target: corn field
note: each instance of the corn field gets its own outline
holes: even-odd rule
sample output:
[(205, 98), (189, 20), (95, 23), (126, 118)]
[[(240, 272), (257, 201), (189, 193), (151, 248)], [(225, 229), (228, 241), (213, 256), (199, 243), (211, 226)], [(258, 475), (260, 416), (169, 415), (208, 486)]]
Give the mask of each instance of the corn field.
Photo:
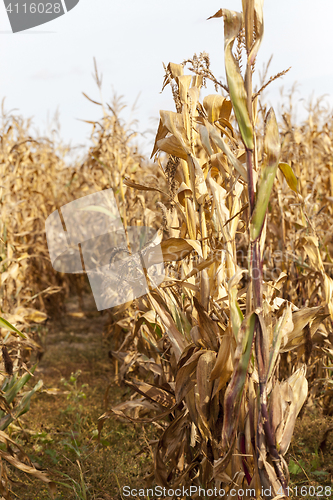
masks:
[[(72, 200), (112, 187), (125, 231), (132, 226), (154, 227), (158, 235), (150, 249), (151, 261), (157, 264), (161, 248), (165, 273), (163, 283), (156, 287), (152, 281), (148, 294), (107, 311), (106, 331), (112, 338), (111, 360), (117, 384), (131, 388), (130, 398), (106, 410), (98, 420), (99, 439), (107, 420), (114, 415), (128, 422), (153, 426), (157, 437), (148, 443), (153, 459), (153, 471), (145, 480), (148, 487), (158, 486), (166, 491), (191, 491), (191, 498), (200, 498), (199, 489), (216, 492), (210, 498), (281, 500), (290, 496), (287, 456), (297, 419), (306, 406), (317, 400), (324, 415), (333, 416), (332, 368), (333, 364), (333, 125), (331, 112), (318, 102), (309, 106), (307, 119), (300, 124), (292, 122), (293, 101), (283, 105), (279, 124), (275, 110), (266, 106), (263, 94), (269, 84), (275, 85), (287, 70), (268, 78), (269, 65), (263, 73), (260, 88), (253, 88), (256, 59), (264, 33), (263, 0), (242, 0), (243, 13), (220, 9), (206, 22), (219, 23), (224, 32), (225, 83), (220, 82), (211, 71), (209, 55), (204, 52), (182, 62), (166, 64), (163, 90), (171, 90), (175, 110), (162, 110), (150, 161), (142, 157), (132, 144), (133, 134), (119, 118), (121, 110), (116, 102), (106, 106), (99, 103), (104, 118), (92, 124), (91, 146), (84, 160), (65, 165), (66, 149), (45, 138), (31, 137), (29, 123), (2, 108), (0, 196), (1, 204), (0, 234), (2, 367), (0, 422), (1, 497), (12, 498), (11, 471), (14, 467), (48, 484), (50, 495), (55, 498), (57, 487), (53, 472), (36, 469), (22, 447), (12, 439), (10, 429), (28, 409), (43, 380), (24, 390), (36, 369), (40, 351), (38, 332), (48, 317), (65, 314), (65, 298), (76, 293), (80, 301), (88, 286), (84, 275), (59, 274), (52, 269), (45, 234), (45, 221), (50, 214)], [(215, 93), (202, 97), (208, 80), (215, 85)], [(188, 494), (172, 494), (164, 498), (189, 498)], [(95, 66), (96, 84), (102, 86)], [(333, 490), (326, 489), (327, 499)]]

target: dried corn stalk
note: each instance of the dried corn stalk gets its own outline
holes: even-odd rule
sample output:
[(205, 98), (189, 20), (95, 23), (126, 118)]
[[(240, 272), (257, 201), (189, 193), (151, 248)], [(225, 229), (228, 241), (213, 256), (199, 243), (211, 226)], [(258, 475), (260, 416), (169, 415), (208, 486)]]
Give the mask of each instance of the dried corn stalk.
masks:
[[(296, 419), (308, 395), (307, 369), (305, 364), (311, 355), (309, 345), (315, 345), (322, 356), (333, 356), (327, 332), (332, 316), (332, 278), (325, 270), (323, 251), (314, 228), (307, 217), (305, 193), (301, 194), (300, 177), (287, 162), (286, 139), (282, 142), (273, 108), (258, 114), (257, 95), (252, 91), (252, 71), (263, 34), (263, 0), (243, 0), (243, 14), (222, 9), (212, 17), (223, 17), (225, 38), (224, 50), (227, 86), (220, 84), (228, 94), (207, 96), (200, 102), (199, 93), (206, 77), (218, 84), (209, 67), (209, 59), (205, 53), (190, 60), (195, 76), (184, 75), (184, 65), (168, 63), (164, 85), (171, 84), (177, 112), (162, 111), (152, 155), (160, 151), (168, 154), (174, 168), (165, 172), (172, 196), (166, 209), (170, 237), (162, 242), (164, 261), (169, 264), (170, 273), (164, 284), (139, 301), (140, 314), (133, 328), (132, 337), (134, 349), (129, 354), (113, 353), (123, 359), (122, 376), (131, 382), (139, 397), (112, 409), (116, 414), (144, 422), (161, 421), (163, 431), (154, 450), (155, 480), (161, 487), (193, 486), (224, 490), (228, 499), (237, 493), (239, 498), (283, 498), (287, 496), (288, 470), (284, 457), (290, 444)], [(300, 278), (299, 286), (311, 287), (306, 306), (294, 290), (291, 280)], [(246, 65), (244, 77), (241, 72), (240, 57), (235, 58), (233, 48), (236, 38), (245, 51)], [(295, 358), (294, 370), (284, 370), (281, 362), (287, 354)], [(125, 185), (141, 191), (149, 187), (126, 180)], [(286, 207), (288, 197), (297, 200), (297, 207)], [(289, 234), (290, 226), (297, 223), (301, 232)], [(289, 124), (285, 137), (293, 133)], [(332, 142), (326, 140), (327, 155)], [(276, 262), (279, 247), (283, 256)], [(101, 426), (108, 414), (101, 416)]]

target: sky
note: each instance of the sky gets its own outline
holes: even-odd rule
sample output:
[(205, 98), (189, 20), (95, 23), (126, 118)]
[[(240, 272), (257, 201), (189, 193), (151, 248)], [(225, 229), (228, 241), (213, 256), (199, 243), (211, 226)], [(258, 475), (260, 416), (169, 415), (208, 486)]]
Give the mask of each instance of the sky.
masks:
[[(110, 102), (114, 93), (122, 96), (127, 106), (122, 115), (125, 120), (138, 119), (137, 130), (145, 134), (137, 136), (143, 152), (150, 153), (158, 121), (160, 109), (174, 110), (170, 87), (161, 92), (164, 73), (162, 63), (178, 63), (204, 51), (210, 55), (212, 72), (220, 79), (225, 79), (223, 56), (223, 18), (206, 20), (222, 7), (237, 11), (241, 11), (241, 0), (167, 0), (81, 0), (72, 10), (48, 23), (19, 33), (12, 33), (4, 3), (0, 0), (0, 99), (5, 98), (5, 110), (14, 109), (24, 117), (33, 117), (33, 123), (42, 135), (50, 125), (52, 116), (58, 110), (62, 138), (74, 146), (88, 143), (91, 126), (81, 120), (98, 120), (102, 115), (100, 108), (87, 100), (81, 93), (85, 92), (92, 99), (100, 101), (100, 94), (92, 76), (94, 56), (103, 78), (102, 94), (104, 102)], [(268, 77), (292, 66), (289, 73), (272, 84), (266, 94), (267, 100), (277, 108), (281, 103), (280, 88), (289, 91), (296, 80), (299, 85), (295, 98), (298, 114), (302, 116), (303, 102), (314, 92), (314, 98), (327, 93), (329, 102), (333, 104), (333, 63), (330, 56), (333, 52), (332, 22), (333, 16), (333, 0), (317, 0), (314, 6), (313, 0), (266, 0), (264, 4), (264, 19), (265, 33), (255, 67), (262, 72), (263, 65), (273, 56)], [(136, 110), (131, 110), (136, 101)], [(213, 91), (212, 86), (206, 93)]]

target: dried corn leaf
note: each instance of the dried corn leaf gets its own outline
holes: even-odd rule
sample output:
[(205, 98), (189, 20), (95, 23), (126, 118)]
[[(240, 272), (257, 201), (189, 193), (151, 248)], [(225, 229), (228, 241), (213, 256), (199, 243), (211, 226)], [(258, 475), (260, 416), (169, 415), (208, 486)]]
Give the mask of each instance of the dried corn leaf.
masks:
[(176, 401), (180, 402), (196, 384), (196, 369), (198, 361), (200, 357), (205, 351), (203, 350), (198, 350), (189, 358), (183, 366), (181, 366), (177, 372), (175, 383), (175, 389)]
[(206, 120), (204, 120), (205, 127), (207, 128), (209, 135), (211, 139), (223, 152), (227, 157), (232, 166), (235, 168), (238, 173), (242, 176), (243, 180), (247, 181), (247, 174), (246, 170), (242, 164), (233, 153), (221, 136), (219, 131), (212, 125)]
[(199, 396), (197, 407), (198, 412), (206, 426), (208, 426), (208, 421), (210, 416), (212, 401), (213, 382), (210, 379), (211, 373), (214, 365), (216, 361), (216, 352), (210, 350), (206, 350), (200, 357), (197, 364), (196, 373), (196, 377)]
[(222, 114), (223, 105), (226, 98), (218, 94), (214, 94), (212, 95), (204, 96), (203, 105), (207, 113), (208, 119), (210, 123), (213, 123), (221, 118)]
[(185, 160), (187, 159), (187, 153), (178, 140), (174, 135), (172, 135), (166, 138), (160, 139), (159, 139), (156, 144), (156, 151), (160, 150), (166, 153)]
[(296, 348), (305, 343), (305, 339), (303, 331), (306, 326), (311, 322), (319, 315), (319, 311), (323, 309), (320, 305), (319, 307), (308, 308), (304, 308), (298, 311), (292, 313), (293, 329), (288, 335), (288, 341), (286, 345), (279, 352), (287, 352)]
[(191, 152), (190, 146), (187, 135), (185, 130), (183, 116), (180, 114), (175, 112), (167, 111), (160, 110), (160, 115), (163, 125), (167, 128), (170, 133), (174, 135), (179, 142), (181, 146), (186, 152), (188, 154), (192, 153)]
[(283, 174), (289, 186), (293, 191), (297, 193), (298, 191), (297, 186), (298, 188), (298, 180), (289, 164), (282, 162), (281, 161), (278, 165), (279, 168)]
[(158, 129), (156, 134), (155, 141), (152, 153), (150, 158), (152, 158), (158, 150), (159, 148), (157, 142), (165, 138), (168, 133), (168, 129), (164, 126), (161, 119), (160, 118)]
[(148, 297), (150, 302), (153, 308), (160, 317), (164, 326), (165, 326), (167, 334), (173, 346), (176, 358), (177, 361), (184, 350), (186, 345), (186, 341), (185, 339), (178, 330), (171, 316), (156, 300), (149, 292)]
[(247, 107), (247, 98), (243, 79), (238, 65), (232, 52), (234, 41), (242, 26), (242, 14), (237, 12), (231, 11), (226, 9), (222, 9), (212, 17), (224, 17), (224, 43), (225, 65), (230, 97), (239, 127), (243, 141), (247, 149), (253, 150), (254, 146), (253, 131)]
[(291, 402), (285, 419), (283, 425), (284, 430), (282, 435), (278, 442), (280, 446), (280, 453), (284, 456), (289, 447), (297, 417), (302, 407), (306, 400), (308, 392), (308, 383), (305, 376), (306, 372), (305, 364), (295, 372), (284, 384), (288, 384), (292, 391)]

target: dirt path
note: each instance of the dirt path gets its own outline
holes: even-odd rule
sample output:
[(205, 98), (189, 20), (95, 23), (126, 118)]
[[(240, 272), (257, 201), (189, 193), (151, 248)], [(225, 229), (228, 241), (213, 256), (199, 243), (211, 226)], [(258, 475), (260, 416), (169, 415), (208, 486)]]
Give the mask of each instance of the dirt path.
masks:
[(83, 311), (81, 311), (75, 298), (66, 303), (66, 314), (53, 320), (49, 326), (49, 330), (43, 343), (44, 353), (36, 372), (41, 375), (45, 381), (50, 377), (54, 380), (56, 372), (61, 377), (67, 378), (79, 368), (82, 372), (82, 377), (92, 379), (103, 376), (109, 380), (113, 370), (108, 354), (108, 343), (103, 335), (103, 330), (107, 317), (97, 310), (92, 295), (85, 295), (83, 299)]
[[(15, 437), (24, 447), (36, 467), (46, 468), (58, 473), (58, 479), (68, 485), (58, 487), (57, 500), (64, 499), (69, 500), (77, 498), (99, 500), (121, 499), (118, 486), (142, 484), (144, 475), (150, 466), (150, 458), (143, 431), (141, 427), (116, 420), (112, 416), (104, 425), (101, 444), (97, 440), (97, 419), (105, 410), (104, 392), (111, 383), (108, 408), (129, 397), (128, 387), (119, 387), (114, 382), (114, 370), (108, 354), (112, 340), (103, 335), (103, 329), (107, 316), (97, 311), (92, 296), (86, 295), (84, 299), (83, 313), (79, 308), (77, 300), (73, 299), (66, 304), (66, 314), (50, 322), (45, 338), (41, 338), (44, 353), (35, 373), (35, 381), (43, 379), (44, 384), (43, 389), (32, 401), (30, 410), (22, 419), (25, 428), (29, 429), (28, 433), (17, 430)], [(50, 498), (48, 489), (36, 480), (28, 481), (24, 475), (13, 473), (11, 477), (24, 483), (24, 487), (16, 484), (12, 489), (21, 500), (45, 500)]]

